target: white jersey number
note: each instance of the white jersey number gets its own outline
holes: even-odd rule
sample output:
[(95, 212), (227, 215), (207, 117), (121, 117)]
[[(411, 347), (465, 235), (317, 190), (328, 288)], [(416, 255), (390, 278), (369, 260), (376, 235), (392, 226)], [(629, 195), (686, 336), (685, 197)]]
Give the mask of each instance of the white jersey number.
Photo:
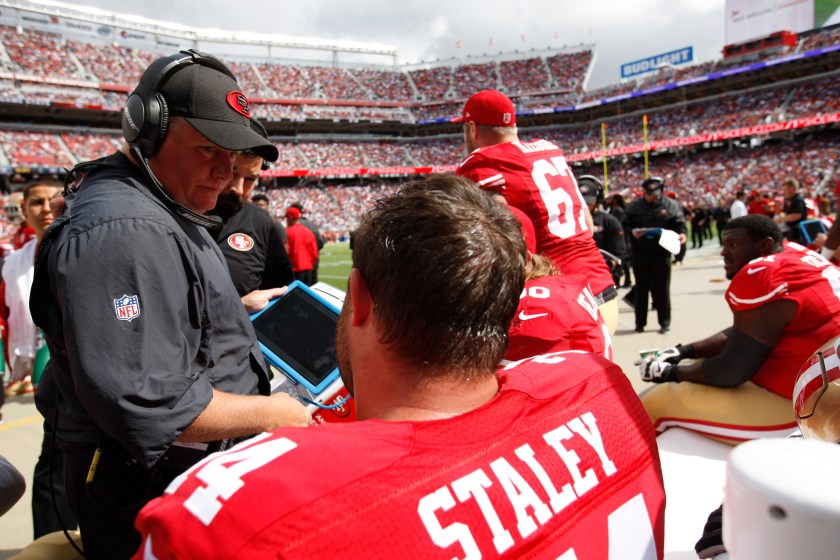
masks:
[[(533, 180), (537, 187), (548, 214), (548, 230), (554, 235), (562, 239), (567, 239), (588, 230), (585, 217), (585, 203), (579, 191), (575, 180), (565, 160), (561, 155), (548, 160), (542, 159), (534, 162), (531, 175)], [(577, 199), (579, 211), (577, 216), (574, 215), (575, 201)]]
[[(652, 526), (645, 505), (643, 494), (638, 494), (611, 513), (608, 518), (608, 524), (609, 560), (656, 560), (656, 549)], [(570, 548), (557, 558), (557, 560), (578, 560), (574, 548)]]
[(211, 456), (206, 463), (202, 463), (195, 473), (195, 477), (206, 484), (207, 486), (196, 488), (183, 505), (189, 511), (207, 527), (221, 510), (224, 501), (228, 500), (244, 486), (243, 476), (265, 465), (298, 446), (294, 442), (286, 438), (279, 438), (247, 447), (237, 451), (235, 448), (228, 452)]

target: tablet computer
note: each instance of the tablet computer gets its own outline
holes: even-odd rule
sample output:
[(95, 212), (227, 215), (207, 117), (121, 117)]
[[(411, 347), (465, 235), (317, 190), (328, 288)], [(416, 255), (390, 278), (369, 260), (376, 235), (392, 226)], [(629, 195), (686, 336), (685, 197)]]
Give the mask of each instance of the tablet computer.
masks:
[(823, 222), (818, 219), (814, 219), (810, 220), (801, 221), (799, 225), (802, 235), (803, 242), (806, 244), (812, 243), (819, 233), (826, 233), (827, 229)]
[(262, 351), (269, 363), (280, 370), (295, 382), (301, 385), (314, 395), (319, 395), (339, 378), (339, 373), (335, 350), (335, 338), (339, 309), (322, 296), (299, 281), (294, 281), (283, 296), (271, 301), (266, 308), (251, 316), (252, 324)]

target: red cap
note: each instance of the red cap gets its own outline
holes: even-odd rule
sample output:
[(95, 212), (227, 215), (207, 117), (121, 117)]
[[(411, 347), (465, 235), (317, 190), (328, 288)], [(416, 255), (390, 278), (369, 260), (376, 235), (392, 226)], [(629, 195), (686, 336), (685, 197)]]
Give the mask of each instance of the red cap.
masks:
[(298, 208), (292, 207), (291, 207), (287, 209), (285, 216), (288, 217), (292, 217), (297, 219), (301, 217), (301, 212)]
[(463, 110), (462, 116), (454, 118), (449, 122), (458, 123), (468, 121), (474, 122), (479, 125), (489, 126), (512, 127), (516, 125), (516, 115), (513, 103), (507, 96), (493, 89), (488, 89), (475, 94), (468, 99)]
[(530, 218), (523, 212), (517, 208), (511, 206), (507, 206), (513, 215), (517, 218), (520, 223), (522, 228), (527, 249), (531, 254), (536, 253), (536, 238), (534, 225)]

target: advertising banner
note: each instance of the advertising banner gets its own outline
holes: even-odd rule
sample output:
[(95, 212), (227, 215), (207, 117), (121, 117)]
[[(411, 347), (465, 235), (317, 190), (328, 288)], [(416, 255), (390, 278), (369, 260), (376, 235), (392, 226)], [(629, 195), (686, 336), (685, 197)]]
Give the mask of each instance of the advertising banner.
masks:
[(656, 70), (664, 66), (675, 66), (688, 63), (693, 61), (693, 47), (690, 46), (673, 51), (648, 57), (621, 65), (621, 78), (623, 79)]

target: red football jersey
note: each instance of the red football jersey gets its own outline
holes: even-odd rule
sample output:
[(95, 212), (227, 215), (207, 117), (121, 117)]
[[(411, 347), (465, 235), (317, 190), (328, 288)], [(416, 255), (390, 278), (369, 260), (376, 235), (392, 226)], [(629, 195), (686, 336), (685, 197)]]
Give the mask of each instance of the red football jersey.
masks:
[(609, 332), (601, 316), (586, 278), (580, 275), (562, 275), (532, 279), (525, 284), (516, 314), (509, 329), (509, 344), (505, 359), (511, 361), (546, 353), (571, 350), (591, 352), (612, 360), (613, 354)]
[(544, 355), (516, 363), (499, 372), (500, 391), (491, 402), (469, 413), (442, 420), (417, 422), (365, 421), (276, 430), (205, 459), (173, 482), (164, 496), (147, 504), (135, 521), (144, 545), (134, 558), (327, 559), (387, 558), (391, 559), (516, 558), (603, 560), (619, 550), (628, 558), (663, 558), (665, 497), (653, 427), (620, 367), (589, 353), (570, 352)]
[(14, 233), (12, 243), (15, 250), (19, 250), (30, 241), (37, 238), (37, 235), (35, 230), (25, 222), (23, 222)]
[(796, 243), (787, 243), (783, 252), (753, 260), (735, 275), (726, 293), (726, 299), (733, 312), (754, 309), (772, 301), (789, 300), (796, 302), (798, 307), (794, 318), (785, 326), (780, 339), (762, 366), (751, 381), (783, 397), (791, 398), (795, 379), (800, 369), (813, 352), (830, 339), (840, 334), (840, 269), (818, 254)]
[(534, 224), (537, 240), (537, 252), (553, 259), (564, 273), (582, 274), (587, 277), (595, 295), (614, 285), (613, 278), (588, 229), (585, 218), (585, 204), (571, 170), (566, 163), (562, 150), (552, 143), (543, 139), (527, 143), (516, 141), (476, 149), (461, 162), (455, 173), (476, 182), (482, 189), (501, 194), (509, 204), (522, 210)]

